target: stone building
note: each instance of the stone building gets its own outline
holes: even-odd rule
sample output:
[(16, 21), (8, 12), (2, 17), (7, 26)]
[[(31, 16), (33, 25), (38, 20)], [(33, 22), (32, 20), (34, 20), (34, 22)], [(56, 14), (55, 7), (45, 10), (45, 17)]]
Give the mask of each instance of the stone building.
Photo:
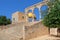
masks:
[(12, 14), (12, 23), (15, 23), (26, 22), (26, 15), (20, 12), (16, 12)]
[[(6, 26), (3, 26), (3, 28), (2, 27), (0, 28), (0, 40), (28, 40), (33, 38), (40, 37), (45, 35), (49, 35), (49, 30), (48, 30), (48, 27), (44, 26), (41, 21), (43, 19), (44, 16), (44, 14), (40, 13), (41, 11), (42, 6), (48, 5), (46, 4), (48, 2), (48, 0), (43, 0), (42, 2), (38, 3), (27, 8), (25, 8), (25, 13), (22, 13), (17, 11), (17, 12), (14, 13), (12, 14), (12, 24)], [(35, 18), (36, 16), (35, 16), (36, 14), (34, 14), (34, 10), (36, 8), (38, 9), (38, 12), (39, 12), (39, 20), (38, 21), (35, 21)], [(53, 29), (51, 30), (50, 31), (52, 31), (52, 33), (51, 34), (55, 34), (55, 33), (57, 34), (57, 32), (53, 32), (53, 31), (56, 30), (57, 31), (57, 29), (54, 29), (54, 30)], [(59, 32), (58, 34), (60, 34)], [(32, 19), (30, 20), (30, 19)], [(59, 29), (60, 30), (60, 29)], [(52, 31), (53, 30), (53, 31)]]
[[(43, 6), (47, 6), (47, 4), (49, 0), (43, 0), (42, 2), (35, 4), (29, 7), (25, 8), (25, 13), (17, 12), (13, 13), (12, 16), (12, 23), (16, 23), (23, 22), (27, 22), (32, 21), (30, 22), (35, 22), (37, 21), (33, 18), (35, 17), (28, 18), (30, 17), (26, 15), (30, 14), (28, 13), (32, 14), (31, 17), (33, 15), (34, 16), (34, 14), (37, 20), (38, 18), (38, 21), (41, 21), (44, 17), (46, 14), (45, 12), (44, 15), (41, 11), (41, 9)], [(36, 17), (36, 15), (34, 12), (35, 9), (38, 9), (38, 14), (37, 12), (38, 16), (37, 14), (38, 17)], [(45, 11), (45, 10), (44, 9), (44, 11)]]
[[(24, 35), (23, 33), (24, 36), (23, 37), (24, 40), (28, 40), (36, 37), (47, 35), (49, 34), (48, 28), (42, 24), (41, 19), (43, 15), (41, 14), (43, 13), (40, 13), (41, 10), (40, 9), (42, 6), (47, 5), (46, 2), (47, 4), (47, 0), (44, 0), (44, 1), (34, 5), (29, 7), (25, 9), (25, 13), (17, 12), (13, 13), (12, 16), (12, 23), (22, 23), (23, 21), (24, 25), (23, 23), (24, 27), (23, 26), (24, 30), (23, 28), (24, 33), (23, 31)], [(35, 9), (33, 8), (38, 8), (39, 10), (39, 18), (38, 22), (37, 20), (36, 22), (34, 18), (36, 17), (33, 11)], [(32, 10), (32, 12), (29, 12), (29, 10)], [(31, 19), (31, 20), (30, 21), (30, 19)], [(43, 33), (43, 31), (44, 31), (44, 32)]]

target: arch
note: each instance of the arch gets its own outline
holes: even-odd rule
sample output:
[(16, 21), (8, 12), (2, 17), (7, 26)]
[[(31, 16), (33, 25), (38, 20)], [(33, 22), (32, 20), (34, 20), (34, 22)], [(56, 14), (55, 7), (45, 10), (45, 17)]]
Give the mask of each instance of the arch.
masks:
[(49, 7), (46, 5), (42, 5), (40, 9), (44, 11)]
[(48, 11), (48, 6), (46, 5), (44, 5), (40, 8), (41, 12), (41, 19), (42, 19), (47, 15)]
[[(28, 18), (28, 21), (31, 22), (33, 21), (33, 18)], [(30, 13), (31, 12), (32, 14), (32, 10), (28, 10), (29, 11), (26, 13)]]
[(28, 10), (28, 12), (32, 12), (32, 10)]
[(34, 20), (39, 21), (40, 19), (40, 17), (39, 8), (34, 8), (34, 13), (36, 17), (36, 19)]
[(33, 21), (33, 18), (28, 18), (28, 21), (31, 22)]

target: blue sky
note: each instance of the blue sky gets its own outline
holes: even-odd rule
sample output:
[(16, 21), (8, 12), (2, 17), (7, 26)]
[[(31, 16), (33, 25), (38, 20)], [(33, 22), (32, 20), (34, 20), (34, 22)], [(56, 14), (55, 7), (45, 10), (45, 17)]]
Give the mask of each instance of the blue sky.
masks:
[(24, 12), (24, 10), (25, 8), (37, 3), (41, 2), (43, 0), (0, 0), (0, 16), (3, 15), (4, 16), (8, 16), (6, 17), (11, 19), (12, 12), (13, 13), (17, 11)]

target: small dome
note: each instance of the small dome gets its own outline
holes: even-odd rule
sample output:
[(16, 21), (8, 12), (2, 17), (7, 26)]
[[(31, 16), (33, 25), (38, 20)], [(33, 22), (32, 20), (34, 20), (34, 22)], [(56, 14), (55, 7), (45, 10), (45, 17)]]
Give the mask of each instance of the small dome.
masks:
[(28, 17), (32, 18), (36, 16), (34, 14), (30, 12), (29, 14), (28, 12)]

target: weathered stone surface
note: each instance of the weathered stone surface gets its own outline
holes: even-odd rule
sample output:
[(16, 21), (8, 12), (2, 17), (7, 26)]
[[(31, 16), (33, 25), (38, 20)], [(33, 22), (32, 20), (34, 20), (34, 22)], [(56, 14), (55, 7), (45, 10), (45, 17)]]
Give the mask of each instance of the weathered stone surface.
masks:
[(9, 28), (1, 30), (0, 33), (0, 40), (20, 40), (20, 38), (23, 38), (23, 29), (24, 25), (20, 23), (21, 24), (16, 24), (13, 26)]
[[(30, 23), (26, 22), (28, 23), (19, 23), (12, 25), (10, 26), (12, 27), (8, 27), (7, 25), (7, 29), (0, 30), (0, 39), (3, 40), (23, 40), (24, 39), (25, 40), (29, 40), (29, 39), (41, 36), (48, 35), (48, 28), (44, 26), (41, 22), (34, 23)], [(24, 38), (25, 36), (25, 39)]]
[(37, 22), (39, 23), (35, 23), (34, 25), (29, 26), (25, 26), (25, 39), (28, 40), (34, 38), (41, 36), (48, 35), (49, 34), (48, 29), (48, 28), (44, 26), (41, 22)]

